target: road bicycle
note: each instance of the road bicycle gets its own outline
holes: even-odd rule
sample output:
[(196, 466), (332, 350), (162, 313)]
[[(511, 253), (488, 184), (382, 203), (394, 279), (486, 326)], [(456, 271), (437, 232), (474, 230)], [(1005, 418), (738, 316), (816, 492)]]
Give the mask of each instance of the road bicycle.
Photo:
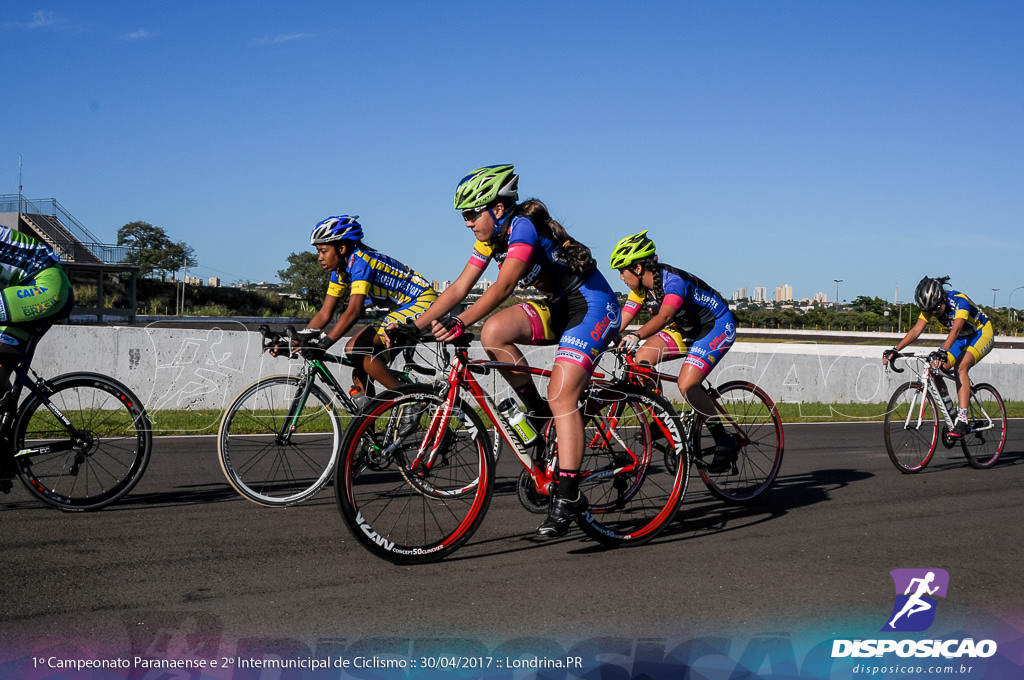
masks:
[(924, 469), (932, 458), (940, 441), (947, 450), (960, 447), (970, 466), (981, 469), (988, 468), (996, 463), (1005, 445), (1007, 422), (1006, 410), (1001, 396), (992, 384), (971, 382), (971, 393), (968, 409), (969, 434), (959, 438), (951, 437), (957, 407), (952, 400), (944, 379), (955, 380), (952, 372), (934, 368), (928, 353), (893, 353), (886, 364), (886, 368), (900, 374), (905, 370), (895, 365), (898, 358), (915, 367), (916, 378), (897, 387), (888, 403), (885, 416), (885, 443), (890, 460), (902, 473), (917, 473)]
[[(261, 324), (262, 352), (287, 347), (279, 356), (303, 360), (298, 373), (262, 377), (240, 391), (221, 418), (217, 442), (219, 463), (228, 483), (244, 498), (263, 506), (282, 507), (297, 504), (315, 495), (331, 480), (344, 428), (360, 407), (331, 372), (329, 365), (355, 366), (349, 358), (299, 346), (297, 333), (291, 325), (281, 334)], [(401, 380), (410, 381), (413, 372), (432, 373), (433, 369), (410, 362), (399, 375)], [(373, 385), (367, 384), (367, 396), (373, 398)]]
[[(719, 499), (733, 503), (753, 502), (771, 488), (780, 470), (784, 451), (784, 432), (781, 418), (773, 401), (764, 390), (752, 382), (736, 380), (714, 386), (706, 379), (702, 385), (715, 407), (715, 413), (708, 418), (699, 418), (696, 412), (685, 403), (680, 411), (687, 450), (697, 471), (708, 490)], [(713, 472), (705, 458), (715, 447), (716, 442), (706, 424), (715, 421), (720, 422), (738, 447), (732, 456), (729, 467), (721, 472)], [(626, 368), (631, 382), (641, 385), (654, 385), (655, 392), (662, 393), (664, 382), (675, 383), (677, 375), (659, 371), (650, 365), (636, 363), (631, 356), (627, 356)], [(666, 454), (672, 456), (679, 447), (665, 446)], [(674, 465), (672, 459), (666, 459), (668, 465)]]
[[(440, 560), (465, 544), (482, 522), (492, 498), (496, 464), (487, 427), (489, 422), (522, 467), (517, 484), (519, 500), (529, 510), (544, 513), (556, 488), (557, 434), (550, 420), (535, 444), (522, 441), (510, 421), (478, 378), (499, 370), (549, 378), (550, 370), (470, 358), (468, 334), (453, 345), (446, 377), (430, 384), (409, 385), (385, 393), (347, 427), (336, 464), (335, 493), (340, 515), (356, 539), (374, 555), (404, 565)], [(687, 487), (690, 457), (683, 453), (682, 423), (670, 404), (657, 393), (614, 376), (596, 372), (580, 399), (585, 434), (580, 489), (590, 504), (577, 520), (584, 534), (607, 546), (637, 545), (653, 539), (673, 517)], [(656, 440), (681, 448), (675, 455), (654, 456)], [(418, 418), (412, 427), (402, 427), (410, 412)], [(675, 460), (671, 470), (664, 461)]]
[[(39, 339), (34, 337), (29, 343), (24, 357), (13, 372), (13, 386), (0, 404), (0, 490), (10, 492), (12, 476), (17, 475), (28, 490), (46, 504), (67, 512), (96, 510), (108, 506), (123, 497), (139, 482), (150, 460), (152, 441), (151, 427), (144, 405), (129, 388), (109, 376), (92, 372), (72, 372), (47, 380), (30, 367)], [(18, 405), (24, 390), (28, 393)]]

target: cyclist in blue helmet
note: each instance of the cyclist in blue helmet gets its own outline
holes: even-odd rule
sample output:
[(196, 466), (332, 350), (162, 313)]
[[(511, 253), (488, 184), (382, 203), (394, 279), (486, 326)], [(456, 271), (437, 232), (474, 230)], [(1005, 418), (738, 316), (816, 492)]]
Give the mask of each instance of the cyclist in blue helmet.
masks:
[[(368, 246), (363, 242), (364, 234), (357, 215), (330, 216), (318, 223), (311, 232), (310, 243), (316, 248), (321, 266), (332, 274), (323, 306), (302, 331), (307, 337), (303, 344), (326, 350), (345, 335), (363, 314), (364, 308), (373, 305), (388, 307), (390, 311), (378, 325), (365, 327), (350, 339), (345, 349), (346, 355), (362, 357), (361, 365), (353, 373), (353, 397), (361, 406), (367, 388), (366, 379), (368, 375), (386, 388), (398, 387), (399, 381), (387, 366), (390, 356), (384, 331), (389, 325), (408, 322), (420, 315), (438, 297), (429, 281), (405, 264)], [(334, 325), (325, 331), (333, 316), (340, 300), (347, 289), (350, 301)]]

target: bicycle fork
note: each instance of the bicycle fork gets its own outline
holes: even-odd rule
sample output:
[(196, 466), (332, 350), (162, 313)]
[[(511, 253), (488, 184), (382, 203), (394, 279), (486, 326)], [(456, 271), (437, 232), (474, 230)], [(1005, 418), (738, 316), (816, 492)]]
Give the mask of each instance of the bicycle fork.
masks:
[[(76, 450), (83, 454), (91, 448), (93, 441), (92, 436), (88, 433), (78, 431), (71, 422), (45, 395), (36, 393), (43, 402), (52, 415), (62, 424), (71, 438), (52, 442), (48, 444), (18, 450), (14, 453), (14, 458), (48, 454)], [(77, 474), (77, 466), (83, 461), (77, 456), (74, 465), (71, 470), (71, 474)]]

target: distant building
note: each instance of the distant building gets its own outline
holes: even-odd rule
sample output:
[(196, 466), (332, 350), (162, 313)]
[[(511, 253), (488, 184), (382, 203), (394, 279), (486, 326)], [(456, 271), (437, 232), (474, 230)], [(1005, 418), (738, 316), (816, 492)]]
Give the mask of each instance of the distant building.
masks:
[(208, 280), (208, 286), (213, 287), (221, 287), (221, 279), (218, 277), (210, 277)]
[(742, 287), (733, 294), (732, 299), (735, 301), (746, 299), (748, 298), (747, 291), (747, 287)]
[(784, 284), (776, 288), (775, 301), (779, 302), (793, 301), (793, 295), (792, 286), (788, 284)]
[(758, 286), (754, 288), (754, 298), (753, 298), (755, 302), (763, 302), (767, 301), (767, 288), (763, 286)]
[(827, 303), (827, 296), (824, 292), (819, 292), (813, 296), (813, 300), (819, 304), (823, 304)]

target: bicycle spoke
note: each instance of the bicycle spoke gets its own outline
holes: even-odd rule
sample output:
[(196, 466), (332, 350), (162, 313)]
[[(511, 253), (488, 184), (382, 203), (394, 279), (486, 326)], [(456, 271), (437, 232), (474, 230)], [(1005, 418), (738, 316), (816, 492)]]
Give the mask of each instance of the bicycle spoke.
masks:
[(921, 471), (927, 465), (935, 451), (939, 436), (939, 415), (931, 396), (923, 391), (919, 383), (905, 383), (896, 390), (889, 401), (885, 417), (885, 441), (888, 454), (892, 463), (903, 473), (915, 473)]
[(221, 467), (229, 483), (245, 498), (259, 504), (272, 507), (292, 505), (312, 497), (330, 481), (340, 442), (342, 425), (341, 417), (330, 396), (317, 385), (308, 385), (301, 379), (291, 376), (273, 376), (257, 381), (243, 390), (224, 414), (218, 436), (218, 451)]
[(492, 461), (486, 429), (475, 412), (457, 408), (445, 419), (442, 399), (424, 387), (412, 384), (378, 396), (379, 402), (346, 431), (338, 464), (336, 497), (341, 515), (354, 536), (374, 554), (399, 564), (439, 560), (467, 541), (482, 520), (488, 506), (493, 483)]

